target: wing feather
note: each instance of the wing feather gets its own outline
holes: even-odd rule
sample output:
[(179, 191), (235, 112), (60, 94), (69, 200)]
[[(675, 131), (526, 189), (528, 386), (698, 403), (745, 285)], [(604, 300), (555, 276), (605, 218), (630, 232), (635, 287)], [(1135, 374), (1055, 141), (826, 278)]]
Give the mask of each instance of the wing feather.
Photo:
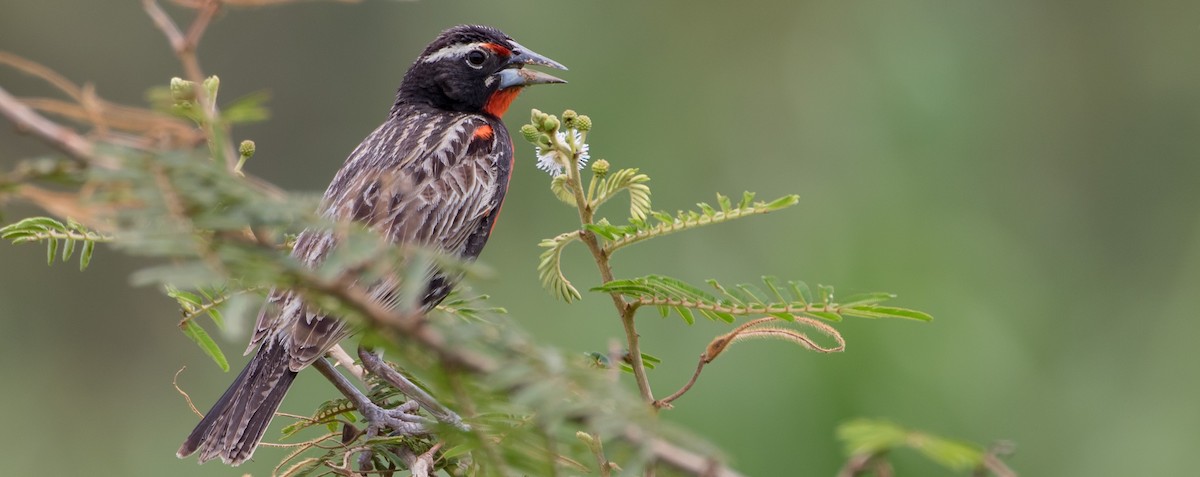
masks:
[[(350, 219), (366, 223), (394, 242), (430, 247), (452, 255), (473, 259), (489, 233), (507, 188), (512, 154), (504, 126), (491, 118), (470, 114), (448, 115), (443, 113), (411, 115), (404, 123), (392, 119), (377, 129), (356, 148), (324, 194), (325, 215), (336, 220)], [(288, 350), (292, 370), (297, 371), (308, 365), (348, 334), (345, 323), (309, 307), (300, 296), (290, 290), (272, 289), (258, 317), (248, 352), (272, 335), (278, 335)], [(292, 255), (310, 267), (318, 265), (337, 244), (333, 232), (307, 230), (299, 236)], [(432, 267), (424, 274), (429, 284), (421, 304), (427, 309), (437, 304), (449, 291), (458, 277), (448, 277)], [(369, 286), (370, 297), (389, 307), (398, 306), (400, 281), (397, 277), (387, 277)], [(487, 126), (504, 134), (477, 137), (472, 134), (480, 126)]]

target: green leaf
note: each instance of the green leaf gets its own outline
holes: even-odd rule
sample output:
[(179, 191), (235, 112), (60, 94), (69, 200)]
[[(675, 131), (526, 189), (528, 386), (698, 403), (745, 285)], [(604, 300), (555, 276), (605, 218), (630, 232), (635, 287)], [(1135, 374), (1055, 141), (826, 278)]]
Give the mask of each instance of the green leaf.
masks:
[(76, 241), (67, 239), (63, 241), (62, 260), (64, 262), (69, 261), (74, 254), (75, 249)]
[(864, 419), (856, 419), (839, 425), (836, 431), (837, 438), (843, 442), (846, 454), (850, 456), (863, 455), (876, 455), (904, 445), (907, 434), (906, 430), (890, 422)]
[(778, 210), (795, 205), (799, 202), (799, 195), (794, 194), (781, 197), (768, 203), (762, 205), (762, 207), (770, 211)]
[(728, 214), (733, 210), (730, 198), (719, 193), (717, 193), (718, 204), (720, 208), (722, 213)]
[(846, 453), (850, 456), (868, 456), (881, 455), (899, 448), (912, 448), (931, 460), (953, 471), (960, 472), (980, 468), (983, 464), (983, 450), (977, 446), (907, 429), (887, 421), (863, 419), (855, 419), (839, 426), (836, 432), (839, 439), (843, 441)]
[(198, 345), (204, 353), (214, 360), (219, 367), (225, 372), (229, 372), (229, 365), (225, 357), (217, 345), (205, 330), (193, 321), (190, 320), (185, 322), (181, 326), (182, 330), (186, 336)]
[[(591, 200), (592, 210), (597, 210), (603, 204), (622, 191), (628, 191), (630, 198), (630, 218), (644, 221), (651, 212), (650, 188), (645, 183), (651, 179), (645, 174), (641, 174), (637, 168), (626, 168), (611, 173), (606, 177), (592, 183), (596, 196)], [(574, 204), (573, 197), (570, 203)]]
[(872, 304), (865, 304), (861, 305), (856, 305), (843, 308), (843, 313), (848, 315), (866, 318), (899, 318), (910, 319), (920, 321), (932, 321), (932, 316), (926, 313), (920, 311), (896, 307), (884, 306)]
[(80, 257), (80, 270), (83, 271), (88, 267), (94, 253), (96, 241), (85, 241)]
[(58, 243), (57, 239), (51, 239), (47, 240), (47, 264), (51, 265), (54, 263), (56, 255), (57, 255)]
[(803, 304), (807, 304), (812, 303), (812, 296), (811, 291), (806, 283), (802, 281), (788, 281), (788, 283), (791, 288), (795, 298)]
[(749, 208), (753, 205), (753, 200), (756, 194), (749, 191), (744, 191), (742, 199), (738, 206), (739, 209), (744, 209)]
[(235, 100), (224, 107), (221, 112), (221, 119), (228, 124), (239, 124), (259, 122), (269, 119), (270, 115), (265, 103), (270, 99), (270, 91), (262, 90), (250, 93)]
[(568, 175), (561, 174), (552, 178), (551, 187), (552, 194), (562, 202), (573, 207), (575, 206), (575, 199), (574, 190), (570, 187)]
[(850, 307), (858, 305), (863, 305), (874, 304), (889, 300), (896, 298), (897, 295), (885, 292), (874, 292), (870, 293), (862, 293), (849, 296), (839, 302), (839, 306), (844, 307)]
[(567, 232), (551, 239), (545, 239), (538, 245), (547, 249), (540, 256), (538, 268), (539, 278), (544, 288), (568, 303), (581, 298), (580, 294), (561, 271), (561, 254), (566, 245), (578, 239), (580, 235), (576, 232)]
[(694, 316), (690, 309), (683, 307), (677, 306), (673, 307), (674, 311), (689, 325), (694, 324), (695, 320)]
[(819, 299), (821, 304), (830, 304), (834, 297), (834, 290), (832, 286), (822, 285), (818, 284), (818, 289)]
[(842, 321), (842, 317), (838, 313), (819, 311), (809, 311), (809, 312), (804, 313), (813, 317), (823, 319), (834, 322), (838, 322)]

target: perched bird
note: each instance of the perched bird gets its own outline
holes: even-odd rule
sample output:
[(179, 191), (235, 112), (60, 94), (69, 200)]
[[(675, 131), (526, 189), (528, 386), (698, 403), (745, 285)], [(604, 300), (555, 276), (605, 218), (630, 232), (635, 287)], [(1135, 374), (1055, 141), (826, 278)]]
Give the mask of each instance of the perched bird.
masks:
[[(464, 24), (442, 32), (415, 61), (404, 76), (388, 118), (351, 153), (323, 196), (322, 214), (336, 220), (355, 220), (366, 224), (394, 242), (430, 248), (468, 260), (478, 256), (490, 236), (506, 193), (513, 164), (513, 145), (501, 117), (525, 85), (566, 82), (551, 75), (524, 68), (528, 63), (566, 70), (560, 64), (522, 46), (496, 28)], [(215, 458), (236, 466), (251, 457), (297, 373), (314, 362), (349, 333), (346, 323), (307, 305), (299, 294), (283, 288), (271, 291), (258, 319), (246, 354), (258, 347), (252, 360), (191, 433), (176, 454), (182, 458), (198, 451), (200, 463)], [(307, 230), (300, 235), (291, 254), (308, 266), (317, 266), (337, 244), (334, 232), (325, 230)], [(454, 287), (455, 276), (431, 268), (420, 306), (425, 312), (438, 304)], [(399, 298), (400, 277), (389, 277), (369, 286), (370, 297), (386, 306), (395, 307)]]

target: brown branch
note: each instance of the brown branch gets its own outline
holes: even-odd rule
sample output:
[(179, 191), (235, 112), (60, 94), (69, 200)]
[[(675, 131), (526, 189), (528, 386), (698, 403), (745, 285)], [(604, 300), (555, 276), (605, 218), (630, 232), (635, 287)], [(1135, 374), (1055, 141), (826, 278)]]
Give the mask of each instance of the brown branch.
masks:
[(656, 460), (692, 475), (703, 477), (742, 477), (742, 474), (726, 466), (713, 457), (700, 455), (661, 438), (645, 436), (644, 431), (639, 427), (630, 425), (626, 427), (623, 433), (623, 437), (633, 443), (647, 446)]
[(670, 408), (672, 402), (680, 397), (691, 389), (697, 380), (703, 369), (709, 361), (706, 354), (702, 354), (698, 362), (696, 369), (694, 373), (687, 383), (674, 393), (665, 398), (657, 400), (653, 403), (655, 408)]
[(78, 161), (110, 169), (117, 168), (117, 162), (114, 158), (96, 153), (94, 144), (73, 130), (60, 125), (40, 115), (6, 91), (0, 86), (0, 112), (17, 126), (19, 130), (31, 133), (43, 141), (67, 154)]

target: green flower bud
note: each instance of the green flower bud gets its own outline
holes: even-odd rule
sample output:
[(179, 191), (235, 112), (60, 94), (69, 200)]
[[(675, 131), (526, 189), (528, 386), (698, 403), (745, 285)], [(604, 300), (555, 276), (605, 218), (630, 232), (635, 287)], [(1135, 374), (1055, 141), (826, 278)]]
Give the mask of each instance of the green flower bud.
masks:
[(580, 131), (585, 132), (590, 130), (592, 126), (592, 122), (589, 116), (585, 115), (579, 115), (575, 122), (575, 128)]
[(562, 123), (568, 128), (575, 128), (575, 121), (579, 115), (573, 110), (567, 109), (562, 114)]
[(560, 122), (555, 116), (551, 115), (547, 115), (543, 120), (541, 124), (542, 126), (542, 130), (548, 133), (552, 133), (557, 131), (560, 126)]
[(595, 438), (591, 435), (583, 431), (577, 431), (576, 436), (577, 439), (582, 442), (590, 448), (594, 448), (596, 444)]
[(599, 159), (593, 163), (591, 167), (593, 173), (599, 178), (605, 177), (609, 169), (610, 164), (605, 159)]
[(207, 100), (210, 102), (215, 102), (215, 101), (219, 87), (219, 78), (215, 75), (204, 80), (203, 85), (206, 91), (208, 96)]
[(193, 101), (195, 98), (194, 84), (191, 82), (178, 77), (172, 77), (169, 88), (173, 99), (177, 102)]
[(524, 124), (520, 129), (520, 131), (525, 140), (531, 143), (537, 143), (540, 133), (534, 125), (530, 124)]
[(535, 144), (539, 147), (546, 151), (552, 148), (551, 138), (548, 134), (540, 133), (536, 140)]
[(255, 143), (251, 140), (245, 140), (240, 143), (239, 148), (239, 153), (241, 157), (247, 159), (253, 156), (256, 151), (256, 147)]
[(531, 124), (540, 129), (541, 131), (541, 125), (547, 115), (538, 109), (534, 108), (531, 113)]

